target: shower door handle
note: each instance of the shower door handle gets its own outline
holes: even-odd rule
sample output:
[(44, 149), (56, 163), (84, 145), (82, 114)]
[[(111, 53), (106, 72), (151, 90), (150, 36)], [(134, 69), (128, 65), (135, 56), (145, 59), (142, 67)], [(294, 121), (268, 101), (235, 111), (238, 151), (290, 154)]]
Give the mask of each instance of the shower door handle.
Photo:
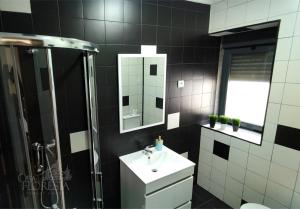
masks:
[(44, 167), (43, 164), (43, 147), (40, 143), (36, 142), (32, 144), (32, 147), (35, 153), (36, 163), (36, 172), (38, 173), (42, 172)]

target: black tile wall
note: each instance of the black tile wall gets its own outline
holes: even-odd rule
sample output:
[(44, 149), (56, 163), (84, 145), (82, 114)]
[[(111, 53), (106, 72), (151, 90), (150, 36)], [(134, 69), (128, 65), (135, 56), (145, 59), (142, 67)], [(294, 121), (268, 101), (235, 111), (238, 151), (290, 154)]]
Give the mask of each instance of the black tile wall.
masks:
[[(199, 149), (200, 123), (207, 120), (207, 116), (213, 110), (213, 106), (202, 106), (202, 104), (213, 104), (216, 79), (220, 40), (216, 38), (208, 38), (209, 6), (180, 0), (48, 0), (31, 0), (32, 8), (32, 14), (25, 14), (4, 12), (0, 12), (2, 25), (1, 31), (32, 33), (61, 36), (83, 39), (99, 44), (100, 53), (96, 55), (96, 66), (100, 133), (101, 153), (104, 188), (104, 202), (105, 208), (120, 208), (119, 156), (141, 149), (154, 142), (154, 139), (161, 135), (166, 145), (179, 153), (189, 151), (189, 158), (197, 164)], [(158, 52), (167, 54), (168, 63), (167, 67), (166, 114), (181, 112), (180, 128), (166, 131), (166, 124), (158, 126), (124, 134), (119, 134), (117, 53), (140, 53), (140, 44), (153, 44), (158, 45)], [(74, 161), (83, 166), (88, 164), (87, 157), (84, 153), (75, 156), (70, 155), (69, 132), (85, 130), (85, 121), (84, 92), (81, 80), (82, 76), (76, 66), (83, 64), (77, 61), (81, 55), (71, 52), (66, 53), (56, 49), (53, 54), (55, 77), (57, 81), (57, 101), (59, 120), (63, 165), (69, 164), (77, 179), (81, 181), (81, 185), (87, 193), (84, 199), (88, 199), (88, 191), (84, 184), (89, 185), (89, 173), (87, 168), (73, 166)], [(73, 188), (68, 192), (67, 208), (91, 207), (88, 202), (84, 203), (78, 201), (79, 187), (71, 183)], [(185, 80), (185, 88), (177, 89), (177, 80)], [(207, 81), (211, 82), (211, 85), (206, 85)], [(203, 91), (205, 85), (205, 94)]]
[(275, 139), (275, 144), (277, 144), (293, 149), (300, 151), (300, 141), (298, 140), (300, 137), (300, 129), (298, 129), (281, 125), (278, 125), (277, 128)]

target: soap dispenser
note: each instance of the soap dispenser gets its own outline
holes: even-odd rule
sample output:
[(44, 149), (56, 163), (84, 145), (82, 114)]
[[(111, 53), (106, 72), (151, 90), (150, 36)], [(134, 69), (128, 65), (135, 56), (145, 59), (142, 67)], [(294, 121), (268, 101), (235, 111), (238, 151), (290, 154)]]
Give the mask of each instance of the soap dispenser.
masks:
[(158, 139), (156, 139), (155, 147), (157, 151), (161, 151), (162, 149), (163, 144), (163, 140), (160, 135)]

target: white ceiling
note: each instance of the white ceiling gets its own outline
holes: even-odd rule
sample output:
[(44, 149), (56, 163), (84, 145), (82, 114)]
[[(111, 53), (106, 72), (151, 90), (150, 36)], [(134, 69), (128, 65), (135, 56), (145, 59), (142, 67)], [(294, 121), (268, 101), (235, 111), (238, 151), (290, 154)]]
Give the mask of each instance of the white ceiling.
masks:
[(205, 4), (209, 4), (209, 5), (220, 1), (222, 0), (186, 0), (189, 1), (199, 3)]

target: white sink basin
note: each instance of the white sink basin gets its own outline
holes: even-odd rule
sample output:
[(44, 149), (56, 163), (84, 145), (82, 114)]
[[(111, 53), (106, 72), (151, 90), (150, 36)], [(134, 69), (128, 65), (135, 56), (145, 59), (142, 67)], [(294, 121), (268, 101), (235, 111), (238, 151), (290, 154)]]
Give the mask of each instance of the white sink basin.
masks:
[(191, 161), (178, 154), (165, 146), (163, 146), (162, 151), (158, 151), (154, 148), (150, 149), (154, 152), (146, 156), (143, 150), (139, 151), (126, 155), (120, 157), (121, 163), (123, 163), (148, 187), (146, 190), (148, 193), (154, 191), (157, 187), (161, 187), (163, 185), (167, 185), (177, 180), (180, 180), (189, 176), (193, 175), (194, 168), (195, 164)]

